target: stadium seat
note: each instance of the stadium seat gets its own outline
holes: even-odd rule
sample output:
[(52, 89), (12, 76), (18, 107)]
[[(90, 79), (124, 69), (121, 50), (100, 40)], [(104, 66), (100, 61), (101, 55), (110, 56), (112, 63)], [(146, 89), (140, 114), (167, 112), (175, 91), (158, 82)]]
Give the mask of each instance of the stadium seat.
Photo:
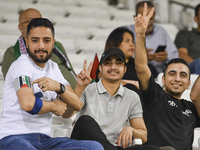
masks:
[(18, 28), (18, 22), (14, 22), (10, 23), (6, 22), (4, 23), (0, 23), (0, 34), (3, 35), (7, 35), (5, 34), (9, 35), (13, 35), (16, 36), (14, 35), (19, 36), (21, 34)]
[(80, 38), (86, 38), (86, 30), (85, 28), (81, 28), (69, 26), (64, 25), (62, 26), (56, 26), (55, 24), (54, 29), (55, 29), (56, 37), (65, 38), (69, 38), (76, 39), (77, 37)]
[(113, 29), (108, 28), (110, 29), (106, 29), (92, 28), (88, 28), (86, 31), (86, 36), (88, 39), (97, 40), (102, 40), (106, 41), (106, 40), (111, 32), (112, 32)]
[(65, 26), (63, 25), (67, 26), (78, 27), (83, 28), (96, 27), (98, 26), (98, 22), (99, 22), (98, 18), (90, 18), (86, 17), (88, 18), (84, 17), (85, 18), (77, 17), (64, 17), (66, 18), (60, 17), (55, 17), (57, 18), (53, 17), (55, 18), (50, 17), (50, 21), (51, 19), (55, 24), (55, 26)]
[(76, 4), (75, 0), (55, 0), (57, 1), (53, 0), (38, 0), (37, 4), (44, 5), (48, 4), (49, 6), (49, 4), (53, 6), (65, 7), (70, 5), (71, 6), (76, 6)]
[(93, 1), (95, 0), (74, 0), (77, 6), (82, 7), (91, 7), (95, 8), (93, 7), (98, 8), (108, 8), (107, 2), (106, 1), (98, 0)]
[(76, 53), (74, 43), (75, 43), (75, 39), (74, 38), (70, 38), (58, 37), (57, 36), (55, 37), (56, 41), (60, 41), (58, 42), (62, 43), (63, 46), (67, 54), (70, 53)]
[(97, 9), (99, 8), (93, 7), (95, 8), (91, 7), (78, 7), (68, 6), (70, 7), (65, 7), (65, 10), (70, 17), (91, 17), (101, 19), (101, 18), (105, 19), (107, 19), (105, 18), (110, 19), (110, 17), (107, 10)]
[(132, 21), (132, 24), (134, 24), (134, 19), (135, 11), (129, 10), (120, 10), (116, 9), (112, 10), (111, 8), (110, 15), (112, 16), (112, 20), (119, 21)]
[(165, 30), (169, 35), (172, 40), (173, 41), (174, 41), (177, 33), (178, 33), (179, 29), (173, 24), (169, 24), (159, 23), (160, 24), (156, 23), (159, 25), (165, 29)]
[(126, 26), (130, 25), (134, 23), (132, 20), (126, 21), (121, 20), (117, 21), (115, 20), (109, 21), (111, 20), (106, 21), (106, 20), (102, 22), (99, 21), (98, 23), (98, 27), (104, 29), (108, 28), (107, 29), (109, 28), (114, 29), (121, 26)]
[(53, 115), (52, 119), (52, 123), (51, 136), (54, 137), (70, 137), (72, 130), (72, 119), (70, 118), (62, 118), (61, 116), (57, 116)]
[(200, 128), (195, 128), (194, 133), (194, 139), (192, 147), (193, 147), (193, 150), (200, 150)]
[(99, 41), (101, 40), (97, 41), (93, 40), (82, 39), (79, 39), (75, 40), (75, 50), (78, 55), (79, 53), (86, 54), (94, 54), (96, 52), (98, 54), (102, 54), (104, 49), (105, 43), (105, 41)]

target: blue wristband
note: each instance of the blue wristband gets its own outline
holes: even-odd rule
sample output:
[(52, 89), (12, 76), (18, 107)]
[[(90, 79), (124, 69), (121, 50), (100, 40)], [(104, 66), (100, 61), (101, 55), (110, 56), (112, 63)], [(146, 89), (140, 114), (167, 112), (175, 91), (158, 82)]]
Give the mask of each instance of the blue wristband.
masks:
[(36, 114), (38, 114), (41, 109), (43, 105), (43, 104), (42, 100), (38, 97), (35, 97), (35, 103), (33, 109), (30, 111), (27, 112), (33, 115)]

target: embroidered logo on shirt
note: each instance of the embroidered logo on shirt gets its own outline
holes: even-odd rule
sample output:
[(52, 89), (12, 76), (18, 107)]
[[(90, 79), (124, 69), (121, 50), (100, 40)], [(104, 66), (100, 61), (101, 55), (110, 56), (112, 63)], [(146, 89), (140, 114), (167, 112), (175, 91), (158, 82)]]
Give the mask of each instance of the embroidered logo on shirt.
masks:
[(182, 115), (183, 114), (187, 116), (190, 116), (188, 115), (193, 113), (192, 112), (190, 109), (186, 109), (185, 111), (182, 111)]
[(168, 102), (170, 106), (177, 107), (178, 107), (174, 101), (170, 101), (170, 99)]

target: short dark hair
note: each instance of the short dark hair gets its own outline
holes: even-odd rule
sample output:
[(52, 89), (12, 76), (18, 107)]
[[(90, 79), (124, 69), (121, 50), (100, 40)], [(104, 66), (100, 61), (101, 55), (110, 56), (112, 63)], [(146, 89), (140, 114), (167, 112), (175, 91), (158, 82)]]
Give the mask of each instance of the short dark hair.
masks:
[[(138, 10), (140, 7), (144, 7), (144, 3), (147, 3), (148, 8), (153, 8), (154, 6), (152, 2), (150, 1), (142, 1), (136, 4), (136, 6), (135, 11), (136, 9), (136, 16), (138, 14)], [(141, 15), (142, 15), (142, 14), (141, 13)]]
[(169, 65), (175, 63), (181, 63), (187, 66), (189, 70), (189, 80), (190, 78), (190, 71), (189, 67), (187, 63), (184, 59), (179, 58), (176, 58), (172, 59), (168, 62), (164, 68), (163, 73), (164, 71), (164, 78), (166, 74), (166, 71)]
[(200, 4), (198, 4), (195, 8), (195, 16), (198, 16), (198, 13), (200, 8)]
[(122, 42), (123, 40), (123, 36), (125, 32), (126, 32), (130, 33), (134, 40), (134, 38), (133, 33), (128, 29), (125, 27), (119, 27), (115, 29), (110, 33), (110, 34), (107, 39), (106, 42), (104, 50), (105, 51), (110, 48), (114, 47), (118, 47)]
[(45, 18), (35, 18), (31, 20), (27, 27), (27, 38), (30, 33), (30, 30), (37, 27), (43, 27), (50, 28), (52, 32), (54, 38), (55, 33), (54, 28), (52, 22)]

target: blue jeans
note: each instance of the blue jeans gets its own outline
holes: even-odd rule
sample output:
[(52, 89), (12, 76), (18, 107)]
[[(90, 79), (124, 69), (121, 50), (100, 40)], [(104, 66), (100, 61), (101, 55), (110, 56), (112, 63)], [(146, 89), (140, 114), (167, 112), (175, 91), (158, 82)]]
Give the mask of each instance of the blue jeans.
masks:
[(70, 139), (67, 137), (60, 137), (52, 138), (44, 134), (36, 133), (30, 133), (32, 134), (27, 134), (13, 135), (5, 137), (0, 140), (0, 150), (104, 150), (104, 149), (101, 144), (95, 141), (83, 140), (78, 140)]
[(196, 59), (190, 63), (188, 64), (191, 74), (200, 74), (200, 58), (198, 58)]

